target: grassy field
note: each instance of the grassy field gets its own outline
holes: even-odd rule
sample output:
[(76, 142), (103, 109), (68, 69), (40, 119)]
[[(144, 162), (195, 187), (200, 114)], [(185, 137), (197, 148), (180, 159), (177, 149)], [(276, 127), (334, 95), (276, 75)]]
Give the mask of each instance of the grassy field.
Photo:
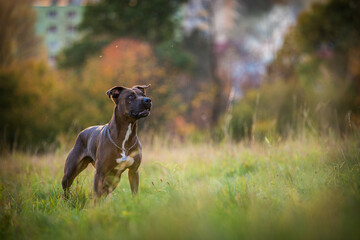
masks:
[(92, 182), (94, 170), (91, 165), (83, 172), (72, 187), (72, 196), (68, 202), (63, 200), (60, 182), (62, 177), (63, 165), (68, 151), (67, 147), (46, 155), (33, 155), (15, 152), (1, 156), (0, 165), (0, 239), (235, 239), (360, 239), (360, 149), (359, 140), (355, 138), (342, 140), (308, 138), (304, 140), (290, 140), (283, 142), (248, 145), (240, 144), (164, 144), (160, 142), (144, 144), (144, 159), (140, 171), (141, 182), (139, 195), (132, 199), (126, 174), (122, 178), (121, 185), (108, 197), (95, 206), (92, 199)]

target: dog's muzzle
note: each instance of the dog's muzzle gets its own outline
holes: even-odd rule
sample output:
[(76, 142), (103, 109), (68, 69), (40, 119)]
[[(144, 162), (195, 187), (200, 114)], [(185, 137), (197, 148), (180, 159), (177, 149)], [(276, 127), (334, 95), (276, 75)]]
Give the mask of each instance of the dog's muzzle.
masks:
[(146, 117), (150, 115), (150, 112), (152, 105), (151, 99), (147, 97), (144, 97), (142, 101), (143, 110), (139, 111), (133, 111), (132, 110), (131, 115), (136, 118), (141, 118)]

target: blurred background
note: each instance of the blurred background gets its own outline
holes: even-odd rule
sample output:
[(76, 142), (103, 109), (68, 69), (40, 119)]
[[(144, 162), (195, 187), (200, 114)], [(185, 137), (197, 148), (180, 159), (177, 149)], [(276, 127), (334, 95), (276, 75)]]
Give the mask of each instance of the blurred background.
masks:
[(141, 136), (168, 136), (185, 141), (278, 141), (307, 134), (341, 137), (360, 128), (360, 2), (356, 0), (151, 0), (0, 0), (0, 122), (1, 150), (15, 149), (44, 150), (51, 144), (56, 146), (73, 141), (76, 134), (87, 126), (107, 123), (112, 115), (113, 105), (104, 92), (116, 85), (131, 86), (138, 84), (151, 84), (148, 94), (153, 100), (154, 106), (150, 117), (140, 121)]

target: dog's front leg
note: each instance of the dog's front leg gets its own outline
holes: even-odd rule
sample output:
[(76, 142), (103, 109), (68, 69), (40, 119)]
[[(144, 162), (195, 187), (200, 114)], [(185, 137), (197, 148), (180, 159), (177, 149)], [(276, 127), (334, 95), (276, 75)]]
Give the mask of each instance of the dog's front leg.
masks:
[(133, 196), (137, 194), (139, 185), (139, 173), (138, 169), (135, 170), (129, 169), (128, 175), (130, 186)]
[(108, 176), (99, 172), (97, 172), (95, 173), (94, 182), (94, 189), (95, 197), (99, 198), (105, 195), (105, 196), (109, 194), (112, 190), (112, 186), (110, 180), (109, 182)]

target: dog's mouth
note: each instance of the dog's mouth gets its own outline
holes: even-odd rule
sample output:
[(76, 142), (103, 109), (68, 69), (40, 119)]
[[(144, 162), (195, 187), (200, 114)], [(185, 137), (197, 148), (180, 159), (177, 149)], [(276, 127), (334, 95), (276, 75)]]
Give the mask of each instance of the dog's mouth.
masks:
[(150, 113), (150, 108), (148, 109), (146, 109), (138, 113), (138, 116), (141, 117), (145, 117), (149, 115)]
[(137, 118), (141, 118), (146, 117), (150, 115), (150, 108), (146, 108), (148, 109), (144, 109), (144, 110), (139, 112), (135, 112), (135, 111), (131, 113), (132, 116)]

